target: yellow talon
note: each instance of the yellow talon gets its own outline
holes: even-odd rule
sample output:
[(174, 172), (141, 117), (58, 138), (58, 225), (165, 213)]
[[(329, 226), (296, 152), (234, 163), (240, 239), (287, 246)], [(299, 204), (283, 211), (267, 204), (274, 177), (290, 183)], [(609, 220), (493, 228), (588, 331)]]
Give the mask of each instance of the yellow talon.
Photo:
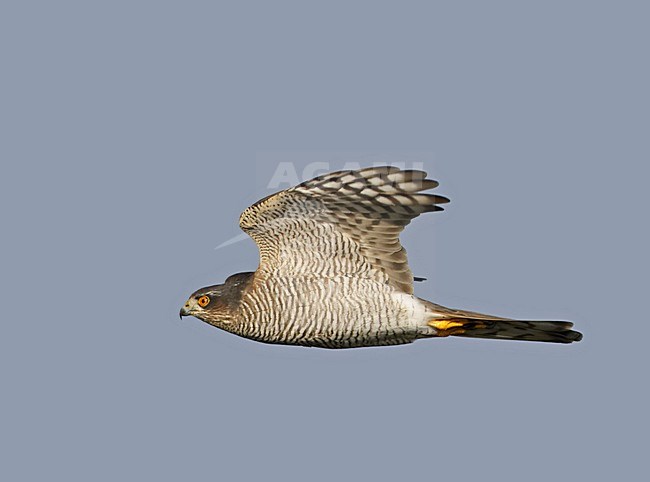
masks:
[(460, 321), (448, 320), (443, 320), (435, 321), (433, 320), (428, 322), (428, 325), (432, 327), (436, 330), (436, 336), (443, 337), (454, 335), (459, 335), (465, 332), (464, 326), (465, 326), (464, 322)]
[(432, 321), (428, 322), (428, 325), (436, 329), (441, 331), (448, 330), (454, 328), (458, 328), (464, 326), (463, 322), (456, 321), (450, 320), (443, 320), (441, 321)]

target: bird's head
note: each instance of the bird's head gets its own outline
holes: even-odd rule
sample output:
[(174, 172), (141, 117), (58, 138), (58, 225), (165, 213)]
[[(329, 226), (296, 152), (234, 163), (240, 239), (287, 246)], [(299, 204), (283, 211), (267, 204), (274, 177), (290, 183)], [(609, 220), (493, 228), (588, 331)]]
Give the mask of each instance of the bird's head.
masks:
[(186, 302), (180, 311), (180, 317), (187, 316), (193, 316), (203, 321), (213, 325), (222, 327), (232, 323), (236, 316), (243, 290), (247, 285), (252, 273), (240, 273), (229, 277), (224, 284), (205, 287), (198, 290), (193, 293)]
[(223, 285), (215, 285), (202, 288), (193, 293), (186, 302), (180, 311), (180, 317), (187, 316), (193, 316), (204, 321), (212, 321), (217, 311), (219, 311), (219, 305), (223, 305), (221, 298)]

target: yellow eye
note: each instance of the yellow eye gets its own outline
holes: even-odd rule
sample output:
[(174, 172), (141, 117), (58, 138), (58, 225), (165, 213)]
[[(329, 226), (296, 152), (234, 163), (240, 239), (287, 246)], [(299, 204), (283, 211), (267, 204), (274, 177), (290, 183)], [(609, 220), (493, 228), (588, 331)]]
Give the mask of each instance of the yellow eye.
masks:
[(210, 300), (210, 298), (209, 297), (204, 295), (205, 296), (201, 296), (198, 300), (198, 303), (200, 307), (205, 307), (209, 304)]

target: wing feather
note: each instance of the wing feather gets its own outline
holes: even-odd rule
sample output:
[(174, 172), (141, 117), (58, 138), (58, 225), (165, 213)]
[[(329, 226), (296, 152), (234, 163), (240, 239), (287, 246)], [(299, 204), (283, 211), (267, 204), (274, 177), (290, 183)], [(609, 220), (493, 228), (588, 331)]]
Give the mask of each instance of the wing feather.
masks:
[(343, 275), (366, 276), (381, 280), (407, 293), (413, 292), (413, 277), (408, 265), (407, 255), (399, 240), (399, 234), (410, 221), (422, 213), (442, 210), (441, 205), (450, 201), (445, 197), (421, 192), (438, 187), (438, 182), (426, 178), (426, 172), (385, 166), (328, 173), (262, 199), (244, 211), (240, 219), (240, 227), (254, 239), (260, 249), (260, 270), (273, 274), (281, 273), (296, 276), (326, 276)]

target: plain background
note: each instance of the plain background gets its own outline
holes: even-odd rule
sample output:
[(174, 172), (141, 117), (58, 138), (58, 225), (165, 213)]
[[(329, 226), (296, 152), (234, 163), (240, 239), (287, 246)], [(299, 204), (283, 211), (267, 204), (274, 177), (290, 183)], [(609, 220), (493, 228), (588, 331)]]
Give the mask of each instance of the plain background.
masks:
[[(0, 8), (1, 116), (2, 303), (0, 431), (2, 480), (503, 480), (643, 480), (648, 437), (648, 243), (649, 124), (648, 7), (644, 2), (71, 2), (4, 2)], [(417, 286), (417, 295), (448, 305), (514, 317), (574, 320), (585, 335), (583, 342), (567, 346), (456, 339), (422, 341), (403, 347), (333, 351), (258, 344), (220, 331), (191, 318), (178, 321), (178, 309), (193, 290), (257, 266), (257, 250), (250, 239), (215, 250), (216, 246), (238, 234), (237, 217), (248, 204), (269, 193), (267, 185), (279, 162), (291, 162), (299, 175), (311, 163), (325, 161), (338, 168), (348, 161), (422, 163), (452, 202), (446, 211), (416, 219), (402, 237), (415, 273), (430, 280)]]

